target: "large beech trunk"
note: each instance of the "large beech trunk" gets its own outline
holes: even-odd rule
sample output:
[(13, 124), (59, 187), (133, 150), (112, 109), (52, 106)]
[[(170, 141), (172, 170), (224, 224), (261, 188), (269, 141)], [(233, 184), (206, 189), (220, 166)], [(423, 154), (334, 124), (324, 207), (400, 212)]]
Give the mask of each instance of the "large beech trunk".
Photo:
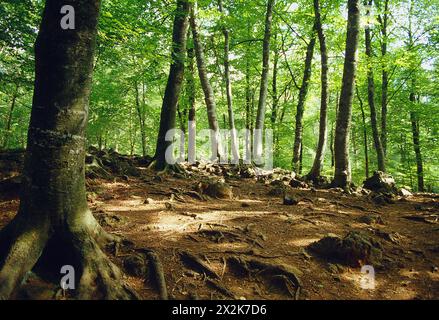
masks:
[(348, 20), (345, 59), (341, 93), (337, 117), (335, 140), (335, 171), (333, 183), (334, 186), (343, 188), (348, 187), (351, 182), (351, 170), (349, 160), (349, 137), (351, 125), (352, 107), (355, 84), (356, 70), (356, 54), (358, 47), (358, 41), (360, 25), (360, 17), (359, 0), (348, 0)]
[(85, 299), (124, 299), (134, 297), (121, 280), (119, 270), (105, 255), (99, 246), (115, 239), (103, 231), (92, 215), (87, 205), (85, 183), (85, 133), (88, 117), (88, 105), (91, 82), (93, 57), (100, 4), (99, 0), (73, 0), (69, 2), (75, 8), (76, 18), (76, 30), (63, 30), (60, 26), (60, 10), (63, 3), (56, 0), (47, 0), (40, 29), (35, 46), (36, 66), (34, 94), (29, 130), (20, 206), (18, 214), (0, 233), (0, 299), (8, 299), (28, 272), (33, 269), (41, 274), (54, 276), (54, 280), (60, 281), (60, 270), (63, 265), (72, 265), (76, 272), (76, 290), (69, 292), (74, 296)]
[(171, 51), (172, 60), (161, 111), (161, 116), (160, 125), (156, 148), (155, 159), (155, 169), (160, 170), (165, 169), (168, 165), (166, 157), (166, 152), (173, 142), (171, 137), (167, 135), (169, 131), (175, 129), (176, 123), (176, 117), (178, 101), (184, 77), (184, 57), (186, 54), (186, 47), (188, 24), (190, 5), (187, 0), (178, 0), (174, 20), (172, 44), (172, 53)]
[(323, 167), (327, 138), (328, 98), (329, 94), (328, 89), (328, 56), (325, 36), (323, 31), (319, 0), (314, 0), (315, 22), (319, 40), (321, 60), (321, 101), (320, 112), (319, 135), (317, 150), (313, 165), (308, 175), (308, 179), (313, 180), (321, 176), (321, 172)]

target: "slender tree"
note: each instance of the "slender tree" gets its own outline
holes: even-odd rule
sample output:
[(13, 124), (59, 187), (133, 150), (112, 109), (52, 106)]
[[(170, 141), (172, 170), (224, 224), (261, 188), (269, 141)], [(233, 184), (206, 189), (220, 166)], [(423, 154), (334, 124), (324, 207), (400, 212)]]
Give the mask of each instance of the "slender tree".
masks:
[(190, 22), (194, 43), (195, 53), (200, 81), (204, 94), (207, 111), (207, 115), (209, 124), (209, 128), (211, 131), (211, 152), (212, 160), (216, 160), (218, 157), (223, 159), (222, 150), (222, 146), (220, 137), (219, 128), (216, 110), (216, 104), (214, 94), (207, 72), (204, 54), (204, 47), (201, 41), (199, 33), (199, 29), (196, 18), (197, 3), (196, 2), (191, 6), (190, 15)]
[(307, 177), (308, 179), (313, 180), (321, 176), (321, 172), (323, 167), (327, 138), (328, 99), (329, 94), (328, 90), (328, 55), (325, 36), (322, 25), (320, 5), (319, 0), (314, 0), (315, 24), (319, 40), (321, 60), (321, 100), (320, 113), (319, 136), (318, 144), (316, 154), (313, 165)]
[(166, 154), (168, 149), (173, 142), (171, 137), (167, 136), (169, 130), (175, 129), (176, 123), (176, 116), (178, 101), (184, 77), (184, 66), (185, 62), (188, 21), (190, 6), (188, 0), (178, 0), (174, 20), (172, 43), (172, 50), (171, 54), (172, 58), (168, 80), (163, 100), (159, 132), (157, 142), (155, 157), (155, 168), (158, 170), (164, 170), (168, 165), (166, 158)]
[[(367, 76), (368, 98), (368, 102), (370, 110), (372, 133), (374, 141), (374, 145), (377, 156), (378, 170), (384, 172), (386, 171), (384, 150), (382, 145), (378, 127), (377, 115), (375, 103), (375, 88), (373, 66), (371, 61), (373, 57), (372, 46), (372, 37), (371, 33), (370, 24), (368, 23), (365, 28), (365, 37), (366, 55), (368, 59)], [(370, 15), (370, 9), (372, 5), (372, 0), (366, 0), (364, 3), (366, 7), (366, 16), (369, 17)]]
[(381, 39), (381, 46), (382, 68), (382, 74), (381, 97), (381, 141), (385, 157), (387, 153), (387, 124), (388, 102), (389, 74), (387, 65), (388, 37), (389, 13), (389, 0), (384, 0), (384, 8), (381, 7), (381, 0), (376, 0), (376, 3), (379, 10), (383, 10), (383, 12), (378, 15), (378, 20), (380, 25)]
[[(231, 140), (232, 161), (236, 164), (239, 163), (239, 149), (236, 130), (235, 125), (235, 119), (233, 107), (232, 88), (230, 77), (230, 66), (229, 57), (230, 37), (228, 28), (224, 24), (222, 30), (224, 37), (224, 76), (226, 87), (226, 91), (228, 111), (229, 125)], [(220, 13), (224, 13), (222, 0), (218, 0), (219, 8)]]
[(60, 11), (64, 3), (57, 0), (47, 0), (35, 46), (35, 79), (31, 118), (29, 127), (20, 206), (17, 216), (0, 232), (0, 299), (7, 299), (32, 268), (41, 275), (50, 275), (58, 277), (62, 266), (68, 265), (73, 266), (76, 271), (75, 294), (81, 299), (124, 299), (134, 297), (122, 281), (119, 270), (105, 255), (99, 247), (115, 239), (102, 230), (87, 207), (85, 183), (85, 131), (88, 119), (88, 108), (95, 43), (100, 4), (100, 0), (72, 0), (68, 2), (75, 8), (75, 28), (64, 30), (60, 24)]
[(367, 179), (369, 176), (369, 159), (368, 142), (367, 131), (366, 122), (366, 118), (364, 108), (364, 104), (358, 89), (358, 86), (356, 86), (356, 93), (359, 103), (361, 112), (363, 129), (363, 140), (364, 148), (365, 164), (365, 178)]
[(10, 106), (7, 117), (5, 132), (4, 131), (3, 149), (7, 149), (8, 147), (9, 139), (11, 135), (12, 123), (13, 116), (16, 105), (17, 100), (19, 91), (19, 86), (20, 85), (16, 84), (13, 93)]
[(348, 16), (345, 59), (341, 92), (339, 106), (337, 116), (334, 150), (335, 154), (335, 169), (333, 186), (345, 188), (349, 186), (351, 182), (351, 170), (349, 160), (349, 136), (351, 124), (352, 109), (356, 72), (356, 55), (358, 47), (358, 42), (360, 26), (360, 17), (359, 0), (348, 0)]
[[(416, 159), (417, 175), (417, 183), (419, 192), (424, 192), (424, 176), (423, 159), (421, 150), (420, 137), (420, 128), (418, 114), (416, 110), (416, 106), (419, 102), (419, 96), (416, 92), (416, 78), (414, 74), (411, 77), (411, 90), (409, 98), (410, 102), (410, 118), (412, 130), (413, 146), (415, 154)], [(409, 19), (408, 38), (408, 50), (413, 50), (415, 43), (414, 35), (413, 30), (413, 13), (415, 4), (414, 0), (410, 0)]]
[[(194, 62), (195, 55), (192, 41), (188, 41), (187, 53), (188, 61), (188, 70), (186, 80), (186, 89), (189, 103), (188, 124), (188, 162), (193, 163), (196, 161), (196, 101), (195, 80), (194, 75), (195, 71)], [(188, 40), (189, 36), (190, 32), (188, 32)]]
[(255, 128), (254, 141), (253, 152), (257, 161), (262, 158), (262, 141), (265, 119), (266, 102), (267, 98), (268, 90), (269, 59), (270, 53), (270, 43), (272, 23), (273, 9), (275, 4), (275, 0), (267, 0), (267, 6), (265, 22), (265, 29), (263, 43), (262, 73), (261, 76), (260, 90), (256, 120)]
[(300, 172), (301, 164), (301, 155), (303, 151), (303, 147), (302, 143), (303, 137), (303, 119), (305, 108), (305, 104), (308, 92), (310, 79), (311, 79), (313, 54), (316, 42), (315, 28), (313, 28), (311, 38), (307, 45), (306, 55), (302, 83), (299, 92), (299, 97), (296, 111), (295, 128), (295, 133), (293, 155), (292, 164), (293, 162), (293, 170), (298, 173)]

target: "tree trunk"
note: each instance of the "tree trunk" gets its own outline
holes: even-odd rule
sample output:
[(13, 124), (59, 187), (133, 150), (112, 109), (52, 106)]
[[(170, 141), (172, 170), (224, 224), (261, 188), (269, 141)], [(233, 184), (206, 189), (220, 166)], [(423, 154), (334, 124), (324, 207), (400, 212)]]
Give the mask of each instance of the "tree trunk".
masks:
[[(235, 120), (233, 108), (232, 91), (230, 76), (229, 50), (230, 43), (229, 36), (229, 30), (224, 26), (222, 31), (224, 36), (224, 75), (226, 86), (226, 92), (228, 109), (229, 125), (231, 140), (232, 164), (239, 164), (239, 149), (236, 130), (235, 125)], [(219, 0), (219, 11), (223, 14), (223, 9), (222, 0)]]
[(335, 141), (335, 170), (333, 186), (345, 188), (349, 186), (351, 182), (351, 171), (349, 161), (349, 134), (351, 125), (352, 107), (356, 73), (356, 54), (358, 47), (358, 41), (360, 25), (360, 17), (359, 0), (348, 0), (348, 20), (345, 58), (341, 93), (337, 117)]
[(328, 56), (325, 36), (323, 31), (319, 0), (314, 0), (315, 22), (320, 45), (321, 65), (321, 100), (320, 113), (319, 136), (317, 151), (312, 168), (308, 175), (308, 179), (313, 180), (321, 176), (321, 171), (322, 171), (325, 153), (327, 137), (328, 99)]
[(196, 104), (195, 106), (196, 100), (195, 83), (194, 74), (195, 70), (194, 65), (194, 52), (193, 43), (189, 44), (187, 49), (188, 63), (188, 71), (186, 79), (187, 83), (186, 87), (189, 103), (188, 126), (188, 163), (195, 163), (196, 159)]
[(216, 105), (213, 91), (208, 76), (206, 68), (203, 45), (202, 45), (198, 29), (196, 18), (196, 3), (194, 3), (190, 11), (190, 21), (192, 32), (199, 76), (202, 89), (203, 89), (207, 110), (207, 114), (209, 125), (211, 132), (211, 152), (212, 160), (215, 160), (223, 158), (218, 121), (216, 111)]
[(358, 90), (358, 88), (356, 88), (357, 97), (359, 101), (362, 118), (363, 130), (363, 141), (364, 145), (365, 165), (365, 175), (366, 179), (369, 178), (369, 163), (368, 144), (367, 131), (366, 122), (366, 118), (364, 110), (364, 106), (363, 101)]
[(4, 135), (3, 148), (3, 149), (7, 149), (8, 147), (9, 139), (11, 135), (11, 130), (13, 114), (16, 104), (16, 100), (18, 96), (18, 92), (19, 88), (18, 84), (16, 84), (15, 90), (14, 90), (11, 103), (7, 118), (7, 122)]
[(142, 111), (142, 108), (140, 100), (139, 85), (137, 81), (135, 82), (136, 102), (136, 108), (139, 121), (139, 122), (141, 137), (142, 154), (145, 158), (147, 152), (146, 149), (146, 135), (145, 120), (144, 115)]
[(268, 80), (269, 66), (270, 44), (271, 32), (273, 9), (276, 0), (267, 0), (267, 8), (265, 22), (265, 30), (263, 44), (263, 61), (258, 105), (255, 128), (254, 139), (253, 154), (254, 152), (254, 159), (256, 163), (259, 163), (262, 158), (262, 152), (263, 134), (265, 119), (266, 102), (268, 91)]
[[(366, 55), (368, 58), (367, 79), (368, 83), (368, 103), (370, 108), (370, 112), (372, 132), (373, 136), (375, 149), (377, 156), (378, 166), (378, 170), (384, 172), (386, 171), (384, 151), (381, 142), (381, 140), (378, 129), (377, 116), (375, 104), (375, 91), (374, 76), (372, 62), (373, 55), (372, 48), (372, 43), (370, 26), (366, 24), (365, 31), (365, 37)], [(370, 1), (365, 1), (365, 6), (369, 8), (372, 4), (372, 0), (368, 0)], [(370, 9), (367, 9), (366, 14), (368, 16), (370, 16)]]
[[(423, 162), (420, 143), (420, 137), (419, 122), (417, 113), (414, 109), (416, 104), (418, 100), (416, 93), (416, 79), (414, 75), (411, 80), (412, 80), (412, 89), (410, 95), (411, 109), (410, 113), (410, 117), (412, 128), (413, 145), (416, 157), (418, 190), (420, 192), (424, 192), (424, 183)], [(413, 25), (412, 17), (415, 4), (414, 0), (410, 0), (409, 19), (409, 25), (408, 34), (409, 40), (408, 44), (409, 46), (409, 50), (413, 48), (415, 43), (413, 37), (413, 33), (412, 29)]]
[[(380, 24), (381, 30), (382, 41), (381, 42), (381, 54), (383, 62), (382, 63), (382, 81), (381, 104), (381, 141), (385, 157), (387, 153), (387, 113), (388, 97), (389, 75), (387, 68), (386, 56), (387, 56), (388, 37), (388, 33), (387, 29), (388, 27), (389, 11), (389, 0), (384, 0), (384, 11), (382, 15), (378, 15), (378, 20)], [(379, 8), (380, 1), (377, 2)]]
[[(420, 137), (419, 122), (418, 117), (415, 111), (410, 111), (410, 117), (412, 128), (413, 144), (416, 157), (417, 174), (418, 188), (418, 192), (424, 192), (424, 182), (423, 161), (420, 143)], [(410, 93), (410, 100), (414, 105), (417, 101), (415, 93)]]
[[(272, 108), (271, 121), (272, 129), (275, 130), (277, 120), (278, 116), (279, 101), (277, 85), (278, 68), (279, 52), (277, 48), (275, 48), (274, 51), (273, 67), (272, 86), (272, 101), (273, 99)], [(276, 34), (275, 36), (275, 40), (274, 42), (276, 46)]]
[(160, 125), (155, 155), (155, 170), (164, 170), (170, 165), (174, 165), (173, 151), (170, 155), (168, 149), (173, 143), (173, 134), (169, 137), (169, 130), (174, 130), (176, 125), (176, 118), (177, 106), (182, 84), (184, 77), (184, 56), (186, 53), (186, 48), (188, 21), (190, 6), (188, 0), (178, 0), (174, 18), (172, 45), (172, 50), (171, 54), (172, 58), (169, 75), (162, 105)]
[(312, 63), (314, 51), (316, 41), (315, 30), (313, 27), (311, 39), (307, 46), (306, 56), (303, 77), (302, 82), (299, 93), (299, 98), (297, 106), (296, 116), (295, 123), (295, 134), (293, 156), (293, 171), (298, 172), (301, 165), (300, 156), (301, 151), (302, 147), (303, 129), (303, 121), (304, 109), (310, 81), (312, 69)]
[(250, 83), (250, 65), (248, 55), (246, 58), (246, 81), (245, 94), (246, 112), (246, 116), (245, 120), (246, 126), (245, 148), (246, 152), (245, 157), (245, 161), (248, 165), (251, 163), (252, 153), (252, 131), (251, 133), (252, 121), (251, 111), (252, 105), (252, 97)]
[(71, 292), (74, 296), (84, 299), (122, 299), (134, 297), (122, 282), (119, 270), (104, 254), (99, 246), (109, 241), (111, 237), (98, 225), (87, 206), (85, 183), (85, 135), (88, 116), (88, 108), (95, 43), (100, 0), (82, 0), (70, 1), (76, 10), (76, 30), (64, 30), (60, 28), (60, 11), (63, 4), (56, 0), (47, 0), (40, 29), (35, 46), (35, 84), (25, 163), (19, 212), (10, 224), (0, 232), (0, 299), (7, 299), (31, 269), (42, 275), (51, 275), (58, 279), (62, 266), (69, 265), (75, 269), (77, 276), (75, 280), (76, 290)]

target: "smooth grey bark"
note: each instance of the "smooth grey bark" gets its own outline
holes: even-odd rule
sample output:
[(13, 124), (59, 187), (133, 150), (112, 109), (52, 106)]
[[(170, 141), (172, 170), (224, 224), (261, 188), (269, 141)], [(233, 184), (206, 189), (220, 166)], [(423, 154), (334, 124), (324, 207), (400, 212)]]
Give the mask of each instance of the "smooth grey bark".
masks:
[(245, 123), (246, 127), (245, 148), (246, 151), (245, 158), (246, 163), (250, 163), (252, 156), (252, 130), (251, 132), (252, 126), (252, 96), (250, 82), (250, 65), (248, 55), (246, 58), (246, 77), (245, 98), (246, 114)]
[[(195, 71), (194, 62), (195, 55), (194, 51), (193, 42), (188, 44), (187, 50), (188, 64), (188, 70), (186, 80), (186, 88), (188, 99), (189, 106), (188, 121), (188, 162), (193, 164), (196, 160), (196, 103), (195, 80), (194, 75)], [(189, 39), (189, 33), (188, 36)]]
[[(371, 31), (369, 23), (365, 28), (365, 39), (366, 55), (368, 59), (367, 75), (368, 97), (368, 102), (370, 110), (370, 114), (372, 131), (374, 142), (375, 151), (377, 155), (378, 169), (379, 171), (386, 172), (385, 157), (384, 150), (382, 145), (378, 127), (377, 115), (375, 103), (375, 88), (373, 67), (371, 61), (373, 57), (372, 44)], [(364, 1), (365, 6), (369, 9), (366, 10), (366, 16), (369, 17), (370, 15), (370, 8), (372, 5), (372, 0)]]
[(348, 0), (348, 18), (346, 44), (346, 49), (344, 67), (341, 93), (337, 117), (335, 139), (334, 145), (335, 159), (335, 169), (333, 186), (345, 188), (349, 186), (351, 182), (351, 171), (349, 159), (349, 137), (351, 124), (352, 110), (352, 105), (354, 92), (356, 73), (356, 55), (358, 47), (358, 42), (360, 27), (360, 17), (359, 0)]
[(263, 43), (263, 47), (262, 70), (260, 86), (259, 98), (257, 111), (253, 146), (254, 160), (259, 163), (259, 162), (262, 157), (262, 152), (263, 134), (265, 119), (266, 102), (267, 98), (268, 90), (269, 58), (270, 54), (270, 44), (272, 23), (273, 11), (275, 0), (268, 0), (265, 21), (265, 29)]
[[(232, 163), (237, 165), (239, 162), (239, 149), (236, 129), (235, 126), (235, 119), (233, 107), (233, 102), (232, 87), (230, 77), (230, 64), (229, 60), (230, 42), (230, 34), (228, 28), (225, 26), (223, 26), (222, 30), (224, 37), (224, 76), (226, 87), (226, 91), (228, 111), (229, 126), (230, 132), (231, 141)], [(224, 13), (223, 7), (222, 0), (218, 0), (219, 8), (220, 13)]]
[(360, 107), (362, 117), (363, 133), (364, 154), (365, 156), (365, 175), (366, 179), (369, 178), (369, 159), (368, 142), (367, 131), (366, 122), (366, 118), (364, 108), (364, 104), (359, 92), (358, 87), (356, 87), (356, 92)]
[(169, 130), (175, 129), (176, 123), (176, 116), (178, 101), (184, 77), (184, 73), (187, 37), (189, 10), (190, 12), (190, 4), (188, 0), (178, 0), (174, 18), (171, 55), (172, 59), (161, 111), (160, 125), (157, 142), (155, 156), (155, 161), (154, 166), (156, 170), (163, 170), (170, 166), (166, 158), (167, 151), (173, 142), (173, 136), (167, 136)]
[(209, 128), (211, 131), (211, 159), (214, 160), (221, 159), (225, 156), (222, 153), (223, 150), (220, 137), (216, 108), (216, 104), (213, 90), (208, 77), (204, 54), (204, 48), (200, 38), (196, 16), (197, 3), (196, 2), (191, 6), (190, 15), (190, 22), (194, 44), (197, 65), (201, 86), (203, 90), (206, 105)]
[(295, 126), (295, 133), (293, 155), (292, 163), (293, 165), (293, 171), (299, 173), (302, 164), (301, 159), (301, 153), (303, 149), (302, 143), (303, 137), (303, 119), (305, 108), (305, 104), (308, 92), (309, 86), (312, 70), (312, 63), (315, 45), (316, 41), (315, 28), (313, 28), (311, 38), (307, 46), (306, 54), (305, 63), (302, 82), (299, 93), (299, 97), (296, 111)]
[(63, 3), (56, 0), (47, 0), (35, 46), (35, 77), (34, 92), (23, 176), (23, 183), (18, 214), (0, 233), (0, 299), (7, 299), (20, 284), (27, 273), (32, 269), (41, 275), (53, 275), (58, 282), (62, 265), (72, 265), (76, 271), (76, 290), (69, 293), (81, 299), (128, 299), (134, 296), (123, 282), (119, 270), (105, 255), (99, 247), (114, 239), (99, 226), (87, 206), (85, 182), (85, 135), (88, 118), (88, 109), (97, 25), (100, 4), (100, 0), (73, 0), (69, 2), (75, 7), (76, 29), (63, 30), (60, 26), (60, 10)]
[[(380, 26), (381, 38), (382, 36), (381, 45), (381, 56), (383, 61), (382, 66), (382, 74), (381, 97), (381, 140), (382, 146), (384, 153), (385, 157), (387, 153), (387, 124), (388, 102), (389, 72), (388, 73), (386, 59), (388, 48), (388, 36), (389, 14), (389, 0), (384, 0), (384, 4), (383, 13), (378, 15), (378, 19)], [(381, 0), (377, 0), (376, 3), (379, 9), (381, 9)]]
[(328, 82), (328, 55), (325, 35), (323, 30), (319, 0), (314, 0), (315, 24), (319, 40), (321, 60), (321, 102), (320, 111), (319, 134), (318, 144), (316, 154), (313, 165), (307, 176), (311, 181), (321, 176), (325, 154), (327, 139), (327, 129), (328, 107), (328, 99), (329, 95)]

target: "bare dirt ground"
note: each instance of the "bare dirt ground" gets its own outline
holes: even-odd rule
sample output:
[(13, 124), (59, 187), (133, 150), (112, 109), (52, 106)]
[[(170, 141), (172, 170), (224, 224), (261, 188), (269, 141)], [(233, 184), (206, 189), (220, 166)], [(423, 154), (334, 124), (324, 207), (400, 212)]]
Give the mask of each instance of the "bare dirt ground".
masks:
[[(89, 205), (95, 215), (108, 231), (119, 235), (128, 240), (132, 251), (118, 250), (110, 258), (123, 268), (125, 259), (134, 251), (153, 250), (160, 257), (170, 298), (181, 299), (423, 299), (439, 299), (439, 225), (436, 220), (420, 219), (420, 215), (435, 216), (438, 212), (439, 198), (432, 195), (419, 195), (395, 199), (393, 204), (377, 205), (364, 196), (345, 194), (335, 190), (295, 189), (288, 187), (288, 193), (300, 201), (295, 205), (283, 205), (282, 196), (269, 196), (272, 186), (254, 179), (228, 179), (227, 183), (233, 188), (233, 199), (198, 198), (193, 191), (198, 181), (168, 174), (159, 176), (144, 168), (140, 176), (117, 178), (113, 181), (98, 179), (88, 180)], [(362, 231), (381, 243), (384, 255), (376, 268), (375, 290), (362, 290), (360, 283), (363, 275), (360, 268), (353, 268), (317, 256), (307, 250), (307, 246), (329, 234), (343, 237), (352, 230)], [(300, 295), (287, 280), (277, 285), (261, 271), (249, 274), (238, 272), (230, 263), (234, 257), (285, 267), (301, 280)], [(145, 299), (159, 299), (158, 292), (145, 275), (127, 276), (126, 281)], [(0, 229), (13, 218), (19, 203), (18, 197), (13, 195), (0, 200)], [(34, 288), (41, 286), (36, 279), (27, 283), (27, 297), (34, 299), (49, 299), (53, 297)], [(181, 256), (188, 253), (196, 257), (214, 274), (209, 277), (204, 272), (185, 262)], [(361, 218), (370, 215), (379, 216), (378, 221), (366, 221)]]

